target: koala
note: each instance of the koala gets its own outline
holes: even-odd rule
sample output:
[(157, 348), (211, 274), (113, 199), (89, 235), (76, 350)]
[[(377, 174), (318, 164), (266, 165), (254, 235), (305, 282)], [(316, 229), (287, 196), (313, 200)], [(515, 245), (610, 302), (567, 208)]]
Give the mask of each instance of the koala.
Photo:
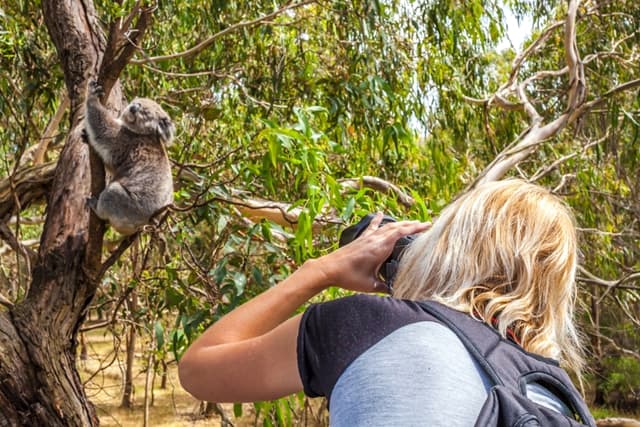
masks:
[(109, 222), (115, 230), (124, 235), (132, 234), (148, 223), (154, 214), (173, 202), (173, 183), (169, 159), (165, 147), (172, 142), (175, 132), (175, 128), (169, 116), (157, 103), (149, 99), (135, 98), (116, 119), (101, 103), (102, 88), (93, 80), (88, 87), (86, 103), (84, 140), (91, 146), (102, 160), (109, 177), (107, 186), (100, 194), (98, 198), (93, 197), (87, 198), (87, 204), (99, 218)]

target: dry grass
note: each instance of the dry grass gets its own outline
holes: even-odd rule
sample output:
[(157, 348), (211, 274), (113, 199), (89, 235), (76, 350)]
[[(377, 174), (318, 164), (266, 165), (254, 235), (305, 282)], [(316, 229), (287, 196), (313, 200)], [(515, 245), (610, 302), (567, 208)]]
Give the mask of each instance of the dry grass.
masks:
[[(137, 348), (134, 366), (134, 407), (130, 409), (120, 407), (123, 389), (125, 351), (123, 342), (118, 355), (114, 354), (114, 341), (111, 335), (102, 330), (89, 332), (86, 336), (87, 359), (78, 362), (79, 371), (89, 398), (95, 405), (101, 426), (111, 427), (122, 426), (143, 426), (146, 372), (142, 348)], [(160, 427), (192, 427), (205, 426), (209, 427), (221, 425), (221, 416), (214, 414), (207, 418), (200, 415), (201, 403), (193, 398), (180, 387), (177, 377), (177, 368), (175, 363), (168, 365), (167, 385), (165, 389), (160, 388), (160, 377), (156, 376), (153, 392), (153, 404), (149, 409), (149, 426)], [(251, 405), (243, 406), (243, 414), (247, 414), (241, 419), (233, 419), (233, 405), (221, 405), (225, 412), (233, 421), (236, 426), (254, 425)]]

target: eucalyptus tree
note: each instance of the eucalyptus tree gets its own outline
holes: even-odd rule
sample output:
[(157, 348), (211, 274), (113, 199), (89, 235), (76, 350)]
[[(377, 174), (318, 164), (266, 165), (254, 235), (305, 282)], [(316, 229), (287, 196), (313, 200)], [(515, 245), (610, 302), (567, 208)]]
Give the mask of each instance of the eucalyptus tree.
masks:
[(466, 181), (467, 186), (498, 178), (508, 172), (548, 186), (574, 207), (582, 240), (583, 261), (579, 276), (585, 329), (590, 339), (594, 371), (591, 377), (595, 404), (612, 403), (634, 410), (638, 407), (637, 399), (640, 337), (635, 331), (640, 323), (638, 284), (640, 269), (638, 246), (639, 155), (638, 134), (638, 91), (640, 76), (637, 64), (638, 54), (640, 8), (633, 2), (570, 2), (557, 6), (553, 3), (537, 2), (523, 9), (534, 22), (534, 31), (520, 51), (492, 52), (469, 56), (466, 63), (453, 66), (436, 88), (442, 110), (430, 116), (438, 137), (445, 137), (456, 150), (462, 150), (478, 173)]
[[(600, 374), (617, 371), (619, 356), (637, 358), (638, 337), (629, 326), (617, 333), (604, 328), (613, 325), (638, 325), (638, 130), (638, 8), (633, 1), (513, 1), (497, 2), (326, 0), (231, 2), (222, 1), (122, 2), (78, 0), (63, 2), (45, 0), (0, 6), (0, 109), (0, 150), (5, 154), (0, 185), (0, 235), (3, 241), (0, 292), (0, 402), (0, 425), (97, 425), (94, 407), (87, 400), (76, 366), (77, 337), (88, 311), (107, 311), (103, 325), (117, 326), (134, 288), (140, 303), (129, 319), (145, 326), (153, 346), (146, 355), (150, 370), (155, 358), (179, 358), (186, 344), (208, 323), (289, 272), (295, 265), (332, 247), (342, 224), (367, 211), (383, 209), (397, 216), (431, 218), (454, 196), (481, 182), (515, 174), (550, 187), (575, 208), (583, 237), (584, 268), (581, 273), (581, 298)], [(161, 101), (179, 126), (177, 142), (171, 150), (176, 180), (176, 203), (149, 230), (111, 245), (115, 236), (98, 221), (85, 209), (84, 198), (105, 185), (102, 165), (80, 140), (86, 82), (93, 75), (106, 87), (105, 103), (120, 111), (124, 97), (145, 96)], [(522, 47), (503, 48), (508, 13), (531, 24), (530, 37)], [(288, 402), (256, 407), (286, 423)], [(602, 401), (617, 384), (600, 380), (596, 388)]]

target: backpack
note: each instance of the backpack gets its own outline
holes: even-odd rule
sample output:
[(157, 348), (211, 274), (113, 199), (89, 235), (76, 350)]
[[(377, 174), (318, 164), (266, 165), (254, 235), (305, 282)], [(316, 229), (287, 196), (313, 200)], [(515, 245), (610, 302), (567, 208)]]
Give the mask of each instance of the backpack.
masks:
[[(557, 361), (527, 352), (514, 343), (501, 337), (492, 327), (465, 314), (433, 301), (419, 301), (422, 309), (453, 331), (476, 361), (484, 370), (493, 384), (476, 422), (475, 427), (501, 426), (499, 427), (574, 426), (588, 426), (595, 427), (595, 422), (581, 396), (564, 370), (560, 368)], [(568, 407), (574, 414), (573, 418), (540, 405), (526, 397), (526, 385), (536, 381), (550, 391)]]

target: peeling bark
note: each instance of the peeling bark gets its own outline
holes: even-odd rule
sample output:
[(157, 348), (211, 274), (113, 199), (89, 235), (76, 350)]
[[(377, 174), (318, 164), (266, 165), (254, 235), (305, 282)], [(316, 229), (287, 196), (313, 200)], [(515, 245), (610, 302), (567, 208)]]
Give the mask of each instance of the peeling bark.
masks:
[[(33, 263), (32, 282), (25, 299), (0, 314), (0, 426), (97, 426), (98, 420), (93, 405), (88, 401), (76, 367), (77, 336), (88, 307), (96, 292), (99, 272), (103, 272), (101, 257), (105, 224), (88, 211), (85, 200), (89, 195), (101, 192), (105, 184), (104, 167), (98, 157), (81, 138), (83, 123), (85, 94), (88, 80), (97, 76), (108, 83), (105, 93), (108, 108), (119, 111), (124, 105), (118, 77), (136, 48), (125, 44), (140, 40), (151, 19), (152, 8), (143, 8), (136, 4), (124, 25), (112, 25), (109, 41), (118, 44), (109, 45), (97, 22), (92, 0), (43, 0), (42, 5), (45, 23), (57, 51), (64, 76), (69, 102), (70, 131), (56, 165), (47, 164), (21, 170), (7, 180), (0, 182), (0, 222), (6, 222), (10, 216), (47, 194), (47, 213), (37, 256)], [(121, 37), (133, 24), (134, 18), (138, 36), (133, 40)]]
[[(97, 74), (97, 65), (105, 43), (95, 22), (95, 13), (92, 3), (78, 0), (62, 2), (42, 0), (44, 19), (57, 50), (63, 71), (70, 104), (70, 131), (57, 163), (50, 186), (28, 180), (30, 176), (39, 176), (44, 181), (50, 180), (51, 165), (44, 165), (26, 170), (22, 175), (16, 174), (9, 186), (10, 198), (0, 197), (3, 220), (24, 206), (22, 201), (16, 206), (14, 194), (19, 194), (27, 204), (48, 193), (47, 214), (32, 274), (32, 283), (25, 298), (8, 311), (0, 312), (0, 425), (67, 426), (98, 426), (95, 409), (87, 399), (76, 366), (77, 334), (88, 306), (96, 291), (96, 284), (90, 274), (101, 253), (103, 229), (90, 229), (89, 213), (84, 200), (90, 193), (93, 180), (88, 146), (81, 141), (84, 95), (88, 76)], [(101, 166), (93, 169), (97, 175), (104, 174)]]

